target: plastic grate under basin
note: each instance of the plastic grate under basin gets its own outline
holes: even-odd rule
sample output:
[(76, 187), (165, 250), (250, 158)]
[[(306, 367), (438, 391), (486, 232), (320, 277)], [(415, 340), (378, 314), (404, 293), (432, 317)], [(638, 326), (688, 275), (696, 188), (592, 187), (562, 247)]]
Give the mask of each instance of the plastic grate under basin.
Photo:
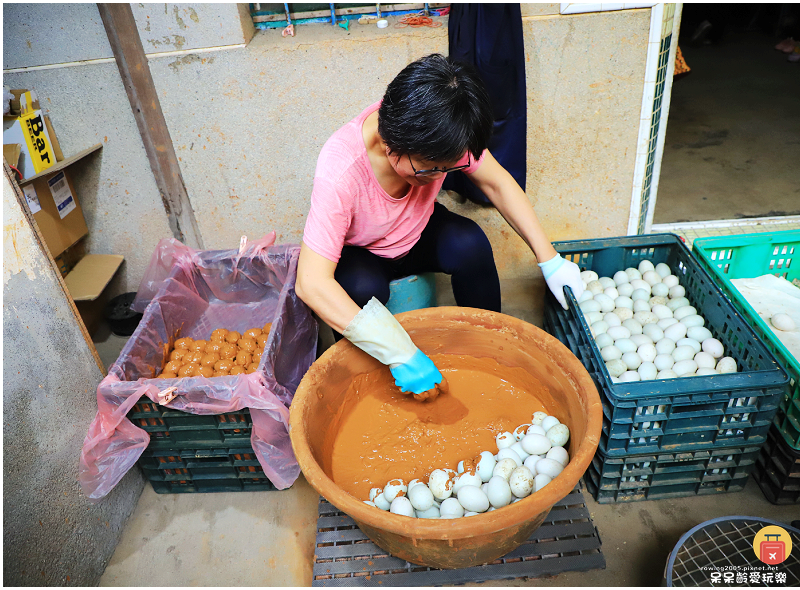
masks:
[(585, 571), (605, 568), (605, 559), (601, 551), (601, 540), (578, 487), (555, 505), (544, 522), (520, 547), (489, 564), (461, 569), (445, 570), (416, 565), (390, 555), (370, 541), (352, 519), (322, 498), (320, 502), (312, 586), (435, 586), (547, 576), (570, 571)]
[[(793, 548), (800, 546), (800, 530), (781, 522), (755, 517), (734, 516), (712, 519), (694, 527), (681, 537), (670, 555), (665, 572), (666, 586), (687, 587), (707, 586), (716, 587), (795, 587), (800, 586), (800, 552)], [(757, 533), (763, 528), (770, 525), (780, 526), (792, 536), (793, 549), (784, 562), (776, 566), (768, 566), (758, 559), (753, 548), (753, 542)], [(778, 571), (787, 575), (784, 583), (776, 583), (774, 578)], [(768, 583), (761, 578), (764, 571), (771, 574), (772, 582)]]

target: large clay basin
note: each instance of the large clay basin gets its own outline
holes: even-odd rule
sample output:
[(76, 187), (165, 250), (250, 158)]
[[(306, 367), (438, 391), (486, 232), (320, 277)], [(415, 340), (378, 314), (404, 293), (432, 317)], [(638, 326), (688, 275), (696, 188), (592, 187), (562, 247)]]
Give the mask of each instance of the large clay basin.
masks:
[(498, 510), (470, 517), (451, 520), (414, 519), (378, 510), (346, 492), (330, 478), (330, 456), (338, 425), (335, 417), (354, 375), (380, 368), (380, 363), (343, 339), (323, 354), (312, 366), (299, 385), (291, 407), (290, 436), (299, 465), (310, 484), (332, 504), (350, 516), (373, 542), (390, 554), (416, 564), (447, 569), (467, 567), (490, 562), (508, 553), (524, 542), (545, 519), (552, 506), (571, 491), (587, 469), (597, 448), (602, 424), (601, 402), (592, 379), (576, 357), (555, 338), (529, 323), (498, 313), (459, 307), (437, 307), (398, 314), (398, 319), (421, 350), (428, 354), (467, 354), (477, 357), (490, 357), (507, 366), (522, 367), (541, 381), (550, 392), (550, 399), (541, 399), (549, 413), (555, 414), (570, 428), (571, 438), (568, 445), (571, 461), (559, 477), (540, 491), (523, 500)]

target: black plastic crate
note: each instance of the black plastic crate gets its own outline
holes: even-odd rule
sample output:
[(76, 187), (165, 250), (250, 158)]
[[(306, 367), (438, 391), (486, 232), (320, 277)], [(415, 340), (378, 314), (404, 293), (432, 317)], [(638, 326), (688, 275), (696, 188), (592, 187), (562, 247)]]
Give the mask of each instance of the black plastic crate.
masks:
[(627, 456), (623, 458), (611, 458), (596, 454), (584, 477), (587, 488), (595, 499), (600, 503), (626, 502), (692, 496), (722, 492), (735, 492), (743, 489), (751, 472), (754, 468), (760, 446), (740, 448), (727, 448), (683, 453)]
[(774, 504), (793, 504), (800, 503), (800, 451), (795, 450), (788, 445), (774, 426), (769, 432), (768, 437), (759, 454), (754, 471), (754, 478), (767, 499)]
[(259, 490), (264, 491), (276, 489), (267, 477), (259, 463), (251, 447), (245, 448), (189, 449), (177, 450), (145, 451), (139, 461), (142, 471), (157, 493), (179, 493)]
[(668, 264), (686, 290), (686, 296), (707, 322), (706, 326), (725, 346), (726, 354), (735, 358), (741, 371), (732, 374), (613, 384), (583, 316), (571, 291), (566, 290), (571, 309), (565, 312), (551, 293), (547, 292), (544, 317), (544, 329), (559, 339), (579, 358), (596, 383), (603, 404), (604, 420), (598, 451), (608, 457), (624, 457), (635, 454), (693, 451), (722, 447), (744, 447), (762, 444), (780, 402), (788, 387), (788, 375), (705, 270), (701, 268), (681, 240), (673, 234), (650, 235), (554, 243), (554, 247), (566, 258), (574, 261), (584, 270), (593, 270), (602, 276), (612, 276), (616, 271), (631, 266), (635, 267), (644, 259)]

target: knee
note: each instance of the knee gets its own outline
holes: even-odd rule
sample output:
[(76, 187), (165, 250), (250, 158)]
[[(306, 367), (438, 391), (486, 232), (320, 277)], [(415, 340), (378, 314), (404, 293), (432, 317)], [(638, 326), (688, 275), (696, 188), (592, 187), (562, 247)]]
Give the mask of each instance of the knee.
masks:
[(389, 283), (384, 277), (366, 270), (362, 270), (354, 272), (346, 273), (341, 276), (335, 275), (337, 281), (358, 306), (363, 308), (369, 301), (373, 297), (377, 298), (384, 305), (388, 302), (390, 294)]
[(469, 267), (490, 265), (494, 267), (494, 261), (491, 243), (482, 228), (474, 221), (465, 218), (458, 225), (451, 228), (445, 241), (445, 247), (448, 253), (444, 258), (450, 261), (450, 266), (457, 270)]

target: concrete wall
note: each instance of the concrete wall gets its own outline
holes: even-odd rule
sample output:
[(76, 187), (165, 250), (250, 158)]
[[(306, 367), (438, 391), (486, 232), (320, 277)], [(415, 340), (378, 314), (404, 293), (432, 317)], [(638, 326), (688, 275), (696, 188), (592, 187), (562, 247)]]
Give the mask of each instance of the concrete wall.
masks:
[[(202, 50), (245, 41), (250, 33), (237, 5), (132, 5), (147, 52), (195, 48), (198, 52), (151, 55), (150, 65), (204, 243), (213, 248), (234, 247), (242, 234), (255, 237), (276, 229), (279, 242), (297, 242), (301, 239), (318, 151), (331, 133), (381, 96), (388, 82), (407, 62), (430, 52), (447, 52), (447, 28), (384, 29), (352, 23), (349, 31), (326, 25), (300, 25), (296, 37), (282, 37), (279, 30), (259, 31), (246, 47), (212, 51)], [(552, 240), (625, 234), (628, 217), (649, 25), (649, 9), (561, 16), (557, 4), (524, 4), (523, 16), (528, 92), (528, 193)], [(105, 150), (85, 166), (85, 178), (79, 183), (90, 229), (89, 251), (124, 253), (127, 262), (114, 290), (135, 290), (156, 240), (169, 234), (166, 217), (114, 62), (6, 74), (4, 83), (38, 90), (68, 154), (101, 140)], [(532, 256), (495, 211), (457, 202), (455, 195), (442, 194), (441, 199), (451, 209), (480, 221), (493, 243), (502, 279), (538, 277)], [(55, 60), (41, 31), (55, 32), (55, 26), (32, 29), (27, 5), (8, 5), (4, 22), (5, 69)], [(81, 19), (84, 36), (66, 43), (64, 54), (73, 59), (108, 55), (95, 5), (59, 5), (60, 20)]]
[(55, 270), (40, 246), (5, 175), (3, 179), (3, 284), (4, 294), (3, 317), (3, 584), (7, 586), (96, 586), (118, 542), (122, 527), (135, 506), (144, 484), (140, 471), (132, 470), (105, 500), (91, 505), (82, 494), (77, 479), (79, 453), (88, 427), (97, 410), (94, 392), (103, 374), (92, 356)]

